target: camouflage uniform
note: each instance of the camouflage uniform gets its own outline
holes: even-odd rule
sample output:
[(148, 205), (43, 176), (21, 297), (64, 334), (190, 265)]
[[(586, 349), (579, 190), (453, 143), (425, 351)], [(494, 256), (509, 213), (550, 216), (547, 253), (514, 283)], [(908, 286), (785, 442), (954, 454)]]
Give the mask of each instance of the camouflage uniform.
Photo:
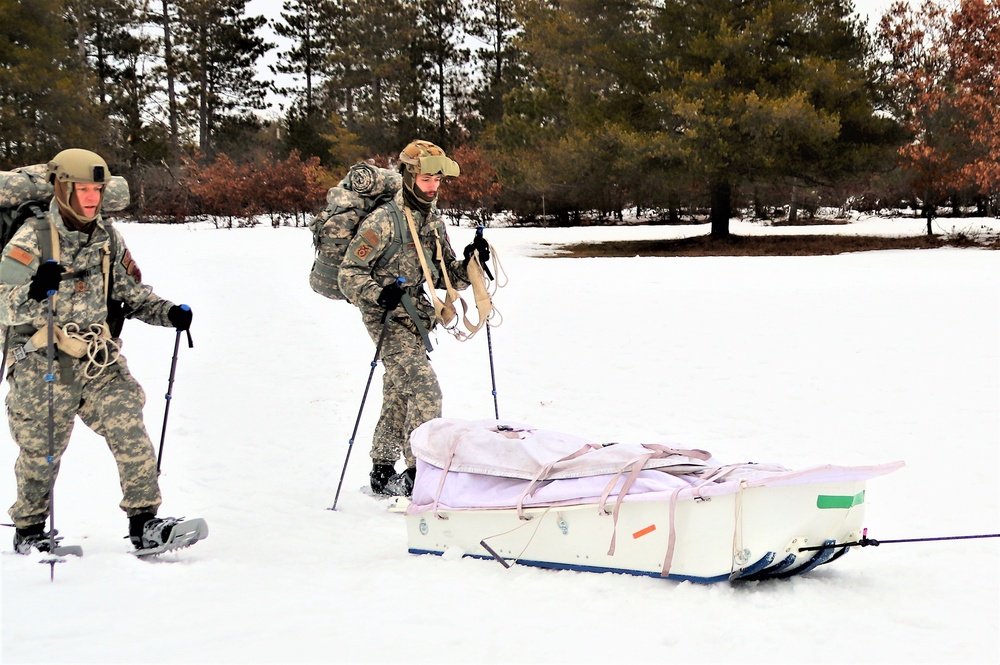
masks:
[[(76, 416), (106, 440), (117, 462), (123, 495), (120, 506), (130, 516), (146, 512), (155, 513), (161, 501), (153, 446), (142, 420), (145, 392), (131, 374), (122, 355), (94, 378), (85, 375), (86, 357), (76, 358), (57, 350), (53, 388), (54, 438), (54, 467), (48, 461), (48, 397), (46, 345), (18, 360), (9, 354), (7, 413), (11, 433), (20, 450), (15, 466), (18, 499), (8, 511), (18, 529), (45, 522), (49, 507), (49, 473), (58, 471), (59, 461), (68, 444)], [(61, 282), (55, 302), (54, 322), (60, 327), (75, 323), (82, 332), (107, 320), (102, 261), (112, 233), (116, 234), (117, 255), (111, 258), (113, 297), (124, 302), (132, 317), (153, 325), (171, 326), (167, 313), (174, 304), (159, 297), (141, 282), (141, 274), (118, 231), (99, 217), (91, 234), (69, 230), (62, 220), (54, 197), (49, 208), (49, 222), (58, 232), (61, 262), (67, 272), (81, 275)], [(0, 261), (0, 324), (9, 329), (11, 349), (20, 348), (47, 319), (47, 301), (37, 302), (28, 297), (29, 284), (42, 259), (36, 227), (28, 221), (4, 249)]]
[[(381, 349), (381, 358), (384, 368), (382, 411), (376, 427), (370, 454), (374, 462), (391, 465), (402, 455), (408, 468), (415, 468), (415, 460), (409, 445), (409, 435), (415, 427), (442, 414), (442, 392), (417, 327), (400, 305), (393, 311)], [(378, 342), (383, 330), (382, 316), (384, 311), (376, 301), (383, 288), (401, 277), (405, 278), (405, 287), (426, 330), (430, 331), (435, 323), (433, 307), (424, 290), (424, 275), (407, 227), (404, 246), (382, 267), (376, 263), (393, 237), (395, 222), (390, 206), (395, 206), (403, 215), (404, 199), (401, 189), (391, 202), (378, 208), (363, 220), (348, 249), (340, 269), (339, 284), (345, 296), (360, 309), (363, 321), (373, 341)], [(436, 253), (436, 239), (440, 240), (445, 265), (454, 288), (461, 290), (469, 285), (467, 270), (452, 248), (440, 212), (433, 205), (428, 216), (411, 209), (415, 226), (437, 287), (444, 288)]]

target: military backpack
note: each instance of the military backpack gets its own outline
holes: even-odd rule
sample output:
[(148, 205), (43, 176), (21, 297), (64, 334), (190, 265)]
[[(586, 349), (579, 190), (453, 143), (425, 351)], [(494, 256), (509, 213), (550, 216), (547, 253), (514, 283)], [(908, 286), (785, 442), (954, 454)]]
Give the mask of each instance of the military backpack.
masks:
[[(315, 256), (309, 276), (309, 284), (316, 293), (335, 300), (346, 300), (338, 284), (340, 266), (350, 243), (356, 234), (362, 220), (378, 207), (392, 200), (402, 185), (401, 175), (396, 171), (375, 166), (362, 162), (351, 167), (345, 177), (335, 186), (330, 188), (327, 195), (327, 206), (310, 221), (309, 225), (312, 231)], [(408, 237), (405, 221), (399, 211), (392, 208), (395, 224), (393, 237), (383, 253), (375, 262), (375, 267), (383, 267), (401, 247)]]

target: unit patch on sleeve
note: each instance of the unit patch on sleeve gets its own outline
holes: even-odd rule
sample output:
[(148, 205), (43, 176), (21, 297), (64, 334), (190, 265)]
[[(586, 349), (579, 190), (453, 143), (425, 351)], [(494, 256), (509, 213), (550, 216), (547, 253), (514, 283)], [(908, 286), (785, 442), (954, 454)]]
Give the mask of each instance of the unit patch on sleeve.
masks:
[(127, 275), (133, 278), (137, 283), (141, 283), (142, 279), (141, 272), (137, 264), (131, 256), (130, 250), (126, 249), (123, 255), (121, 262), (126, 271)]

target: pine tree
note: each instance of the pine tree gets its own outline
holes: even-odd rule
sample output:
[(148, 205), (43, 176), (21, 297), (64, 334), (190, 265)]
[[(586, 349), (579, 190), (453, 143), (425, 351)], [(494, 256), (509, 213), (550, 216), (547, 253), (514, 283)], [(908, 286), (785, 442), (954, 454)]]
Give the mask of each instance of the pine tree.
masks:
[(105, 124), (92, 96), (94, 81), (76, 46), (76, 37), (64, 19), (64, 4), (58, 0), (33, 0), (29, 2), (14, 0), (0, 0), (0, 84), (0, 167), (9, 168), (46, 161), (68, 145), (101, 151), (106, 135)]
[(212, 138), (214, 132), (228, 116), (230, 124), (237, 121), (247, 122), (249, 111), (264, 109), (264, 97), (272, 84), (259, 81), (255, 78), (257, 62), (271, 46), (255, 32), (267, 22), (263, 16), (245, 17), (246, 0), (178, 0), (175, 37), (178, 50), (178, 80), (185, 86), (183, 106), (197, 126), (200, 150), (207, 155), (213, 153)]

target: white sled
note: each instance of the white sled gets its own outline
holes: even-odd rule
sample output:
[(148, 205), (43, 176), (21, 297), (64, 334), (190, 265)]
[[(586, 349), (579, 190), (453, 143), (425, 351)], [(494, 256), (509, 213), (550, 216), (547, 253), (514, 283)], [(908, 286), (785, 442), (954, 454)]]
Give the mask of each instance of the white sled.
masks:
[(862, 539), (866, 479), (902, 468), (903, 462), (861, 467), (821, 466), (795, 472), (775, 464), (719, 464), (709, 453), (662, 444), (604, 444), (508, 422), (437, 419), (420, 426), (410, 438), (418, 463), (413, 498), (405, 513), (410, 554), (440, 554), (454, 549), (466, 556), (496, 559), (507, 567), (513, 563), (550, 568), (643, 575), (705, 583), (785, 577), (803, 573), (839, 557)]

